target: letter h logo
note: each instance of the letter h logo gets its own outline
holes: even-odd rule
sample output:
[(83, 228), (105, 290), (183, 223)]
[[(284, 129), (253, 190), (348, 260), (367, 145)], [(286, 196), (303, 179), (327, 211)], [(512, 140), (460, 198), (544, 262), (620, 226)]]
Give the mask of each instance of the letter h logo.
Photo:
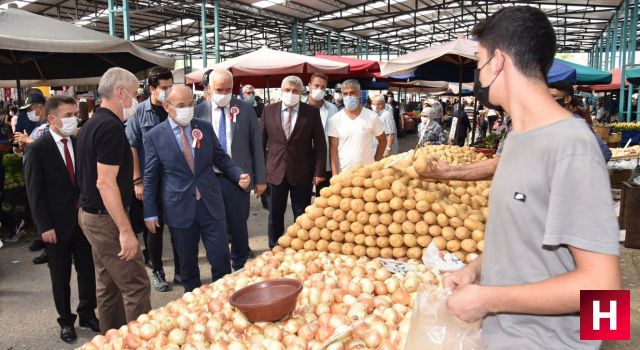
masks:
[(630, 290), (582, 290), (580, 293), (580, 340), (630, 340)]

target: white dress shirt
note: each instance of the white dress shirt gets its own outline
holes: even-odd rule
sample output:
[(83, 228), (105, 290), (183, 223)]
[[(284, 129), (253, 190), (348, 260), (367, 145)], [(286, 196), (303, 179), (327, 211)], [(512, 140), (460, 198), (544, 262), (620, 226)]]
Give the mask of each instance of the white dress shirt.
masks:
[[(291, 129), (289, 134), (290, 136), (293, 132), (297, 120), (300, 103), (299, 103), (292, 107), (291, 106), (292, 111), (291, 112), (291, 123), (290, 127)], [(280, 105), (282, 106), (281, 121), (283, 129), (284, 131), (286, 117), (288, 116), (289, 110), (288, 112), (289, 107), (288, 107), (283, 103)]]
[[(66, 166), (66, 160), (64, 150), (64, 145), (62, 141), (63, 137), (59, 135), (55, 132), (52, 131), (54, 130), (50, 130), (50, 132), (52, 136), (61, 155), (62, 159)], [(74, 167), (74, 174), (75, 172), (75, 158), (74, 154), (73, 145), (70, 139), (71, 138), (65, 138), (69, 141), (67, 141), (67, 145)]]
[[(225, 123), (226, 131), (226, 151), (230, 158), (232, 155), (232, 123), (230, 117), (230, 103), (224, 108), (224, 114), (226, 119)], [(215, 135), (219, 138), (219, 126), (221, 114), (221, 108), (216, 105), (213, 101), (211, 101), (212, 109), (212, 124)], [(214, 171), (217, 173), (222, 173), (221, 170), (214, 166)]]

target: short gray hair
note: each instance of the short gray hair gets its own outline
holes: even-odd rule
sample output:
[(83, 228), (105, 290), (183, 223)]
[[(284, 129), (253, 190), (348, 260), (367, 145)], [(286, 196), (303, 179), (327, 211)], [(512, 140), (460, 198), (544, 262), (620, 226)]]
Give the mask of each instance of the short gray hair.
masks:
[(233, 87), (233, 74), (229, 71), (225, 69), (218, 68), (213, 70), (212, 70), (209, 75), (209, 86), (212, 86), (214, 81), (215, 81), (216, 77), (224, 76), (231, 80), (232, 85)]
[(117, 87), (121, 86), (125, 87), (133, 86), (137, 86), (138, 82), (138, 78), (132, 73), (122, 68), (118, 67), (114, 67), (107, 70), (102, 76), (99, 82), (98, 93), (102, 99), (110, 99)]
[(291, 75), (284, 78), (281, 85), (284, 85), (285, 83), (289, 84), (294, 85), (300, 88), (301, 92), (304, 88), (304, 84), (300, 77), (293, 75)]
[(341, 87), (341, 91), (344, 91), (345, 88), (353, 88), (357, 91), (359, 92), (362, 90), (358, 81), (354, 79), (348, 79), (343, 82)]
[(371, 99), (372, 102), (379, 102), (386, 103), (384, 95), (380, 94), (376, 94), (372, 96)]
[(177, 92), (181, 90), (187, 91), (189, 93), (193, 96), (193, 92), (191, 88), (191, 87), (184, 85), (173, 85), (167, 89), (166, 95), (166, 99), (167, 99)]

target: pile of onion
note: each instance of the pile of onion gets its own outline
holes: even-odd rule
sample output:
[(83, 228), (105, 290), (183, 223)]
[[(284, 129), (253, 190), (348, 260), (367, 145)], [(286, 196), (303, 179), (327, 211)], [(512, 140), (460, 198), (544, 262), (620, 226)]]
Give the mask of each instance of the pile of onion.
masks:
[[(287, 249), (277, 252), (267, 252), (247, 263), (243, 272), (227, 276), (210, 285), (206, 285), (184, 294), (182, 298), (142, 315), (119, 329), (111, 329), (103, 336), (97, 336), (82, 346), (83, 350), (95, 349), (204, 350), (224, 349), (269, 350), (319, 349), (333, 335), (357, 326), (326, 348), (333, 350), (366, 349), (403, 349), (410, 322), (413, 300), (419, 287), (425, 283), (441, 289), (442, 277), (438, 271), (428, 269), (416, 260), (406, 261), (415, 271), (402, 276), (392, 274), (384, 268), (379, 260), (313, 251), (302, 252)], [(304, 286), (293, 314), (282, 321), (271, 323), (261, 322), (253, 323), (227, 302), (233, 292), (250, 284), (274, 278), (292, 278), (300, 280)]]

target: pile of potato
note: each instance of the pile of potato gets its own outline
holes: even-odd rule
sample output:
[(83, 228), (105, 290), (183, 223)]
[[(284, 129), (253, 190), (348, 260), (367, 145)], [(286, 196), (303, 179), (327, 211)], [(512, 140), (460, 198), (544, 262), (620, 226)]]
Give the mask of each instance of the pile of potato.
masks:
[(484, 247), (484, 232), (488, 211), (488, 197), (490, 190), (490, 181), (469, 182), (465, 181), (439, 181), (420, 178), (418, 174), (432, 166), (430, 159), (440, 159), (451, 165), (466, 164), (486, 159), (483, 154), (475, 152), (474, 148), (441, 145), (437, 146), (426, 146), (412, 155), (388, 168), (383, 166), (403, 154), (368, 165), (352, 168), (332, 178), (330, 186), (321, 190), (320, 195), (305, 211), (277, 242), (281, 247), (309, 251), (314, 250), (373, 258), (404, 258), (421, 259), (424, 250), (432, 242), (442, 251), (450, 251), (466, 263), (475, 259)]

